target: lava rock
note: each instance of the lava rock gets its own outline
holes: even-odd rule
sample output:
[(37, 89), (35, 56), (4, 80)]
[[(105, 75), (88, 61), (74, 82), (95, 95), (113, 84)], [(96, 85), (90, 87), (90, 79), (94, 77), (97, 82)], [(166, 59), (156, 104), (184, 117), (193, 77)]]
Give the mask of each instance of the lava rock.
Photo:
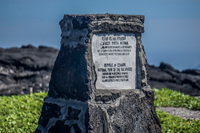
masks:
[(11, 95), (27, 94), (35, 92), (46, 91), (48, 90), (49, 83), (51, 72), (52, 69), (55, 61), (55, 59), (58, 53), (58, 50), (54, 48), (43, 46), (39, 46), (38, 48), (31, 45), (26, 45), (28, 46), (23, 46), (20, 48), (15, 47), (15, 48), (0, 49), (0, 95), (10, 96)]
[(149, 67), (150, 83), (152, 88), (158, 88), (156, 89), (166, 88), (182, 92), (191, 96), (200, 96), (200, 70), (194, 69), (190, 69), (184, 70), (181, 72), (173, 68), (171, 65), (161, 62), (160, 66), (158, 67), (150, 65)]
[[(0, 95), (3, 96), (3, 95), (7, 96), (24, 94), (28, 94), (32, 92), (48, 91), (50, 78), (54, 63), (59, 51), (58, 49), (44, 46), (35, 47), (31, 45), (27, 45), (20, 48), (14, 47), (5, 49), (0, 47)], [(149, 70), (150, 83), (152, 88), (158, 88), (156, 89), (167, 88), (173, 90), (180, 91), (186, 94), (193, 96), (200, 96), (200, 70), (196, 69), (187, 69), (182, 71), (178, 71), (169, 64), (162, 62), (159, 67), (151, 65), (148, 66)]]

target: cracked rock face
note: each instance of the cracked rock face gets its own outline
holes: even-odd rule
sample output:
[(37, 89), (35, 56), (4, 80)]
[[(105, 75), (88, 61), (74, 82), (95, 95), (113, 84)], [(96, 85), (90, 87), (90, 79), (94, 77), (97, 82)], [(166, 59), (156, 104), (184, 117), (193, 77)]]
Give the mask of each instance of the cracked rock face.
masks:
[(58, 50), (53, 48), (42, 46), (40, 46), (37, 48), (31, 45), (27, 45), (29, 46), (23, 46), (20, 48), (12, 48), (4, 49), (0, 48), (0, 96), (4, 95), (5, 96), (15, 95), (26, 94), (43, 91), (47, 91), (48, 90), (49, 82), (51, 74), (51, 71), (56, 58), (57, 53), (58, 55)]
[(149, 70), (151, 85), (152, 88), (158, 88), (156, 89), (166, 88), (182, 92), (185, 94), (192, 96), (200, 96), (200, 70), (190, 69), (185, 70), (181, 71), (181, 72), (173, 68), (171, 65), (161, 62), (159, 67), (151, 66), (149, 66)]
[[(143, 46), (141, 42), (141, 34), (144, 30), (143, 24), (145, 16), (104, 14), (102, 15), (65, 15), (60, 24), (62, 32), (61, 48), (56, 60), (52, 73), (50, 82), (48, 95), (45, 99), (36, 133), (47, 132), (86, 133), (134, 133), (132, 132), (141, 133), (161, 133), (161, 127), (155, 111), (154, 102), (154, 95), (149, 85), (147, 63)], [(92, 39), (94, 35), (98, 35), (103, 33), (103, 36), (107, 37), (107, 33), (114, 38), (109, 38), (115, 40), (116, 32), (119, 39), (123, 40), (124, 34), (122, 33), (131, 34), (134, 39), (135, 54), (129, 56), (134, 56), (135, 60), (133, 63), (129, 63), (126, 59), (119, 56), (119, 51), (113, 51), (113, 59), (108, 59), (108, 64), (104, 63), (104, 67), (113, 67), (118, 66), (117, 72), (112, 72), (108, 73), (104, 71), (115, 71), (115, 68), (103, 69), (94, 69), (101, 66), (101, 61), (98, 59), (94, 62), (92, 47), (98, 43), (92, 43)], [(135, 88), (125, 87), (128, 85), (129, 75), (133, 71), (135, 75), (134, 81), (129, 82), (133, 83)], [(123, 90), (118, 87), (114, 88), (114, 82), (120, 82), (120, 86), (124, 85)], [(127, 47), (123, 46), (125, 56), (130, 54)], [(100, 77), (100, 73), (103, 75), (102, 80), (98, 81), (101, 85), (97, 86), (96, 84)], [(104, 86), (101, 84), (104, 82), (111, 82)], [(120, 45), (128, 45), (128, 43), (120, 43)], [(121, 63), (124, 59), (127, 63)], [(129, 64), (134, 65), (134, 67), (128, 66)], [(120, 49), (121, 47), (111, 47)], [(112, 76), (103, 76), (107, 74)], [(116, 60), (120, 62), (116, 64)], [(114, 57), (120, 57), (116, 59)]]

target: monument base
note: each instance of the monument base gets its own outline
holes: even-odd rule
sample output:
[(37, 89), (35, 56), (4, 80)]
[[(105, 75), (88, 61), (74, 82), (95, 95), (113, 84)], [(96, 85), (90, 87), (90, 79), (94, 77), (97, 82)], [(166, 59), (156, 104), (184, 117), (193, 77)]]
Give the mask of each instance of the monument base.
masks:
[(124, 133), (128, 132), (133, 133), (155, 133), (160, 132), (160, 128), (159, 121), (157, 117), (155, 112), (155, 108), (153, 106), (153, 94), (150, 88), (144, 88), (146, 89), (144, 90), (148, 92), (149, 99), (139, 91), (141, 90), (131, 91), (133, 90), (122, 91), (124, 92), (116, 91), (102, 92), (97, 94), (94, 101), (90, 101), (88, 105), (89, 107), (89, 124), (88, 131), (92, 133)]

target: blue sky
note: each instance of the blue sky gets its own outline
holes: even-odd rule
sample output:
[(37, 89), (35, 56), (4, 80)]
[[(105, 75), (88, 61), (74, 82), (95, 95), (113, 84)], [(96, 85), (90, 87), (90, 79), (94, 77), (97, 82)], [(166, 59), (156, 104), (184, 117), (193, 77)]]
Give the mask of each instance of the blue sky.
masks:
[(58, 23), (62, 19), (64, 14), (92, 14), (101, 13), (128, 14), (145, 15), (145, 34), (144, 32), (142, 38), (149, 64), (158, 65), (162, 61), (170, 64), (178, 69), (195, 68), (200, 64), (200, 0), (136, 0), (97, 0), (45, 0), (0, 0), (0, 47), (6, 48), (15, 46), (19, 47), (22, 45), (32, 44), (36, 46), (41, 45), (45, 45), (60, 48), (60, 28)]

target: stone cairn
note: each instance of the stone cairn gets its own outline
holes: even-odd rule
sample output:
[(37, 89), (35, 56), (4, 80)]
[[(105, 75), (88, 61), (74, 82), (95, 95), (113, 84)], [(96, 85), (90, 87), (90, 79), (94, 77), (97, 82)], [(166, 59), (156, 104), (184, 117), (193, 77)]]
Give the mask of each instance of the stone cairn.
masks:
[(60, 25), (62, 32), (61, 48), (58, 55), (53, 68), (47, 97), (44, 99), (44, 103), (36, 132), (37, 133), (122, 133), (161, 133), (161, 126), (155, 111), (154, 102), (154, 95), (149, 84), (147, 66), (147, 62), (143, 46), (141, 42), (141, 35), (144, 31), (144, 16), (138, 15), (95, 14), (91, 15), (64, 15), (64, 18), (60, 21)]

